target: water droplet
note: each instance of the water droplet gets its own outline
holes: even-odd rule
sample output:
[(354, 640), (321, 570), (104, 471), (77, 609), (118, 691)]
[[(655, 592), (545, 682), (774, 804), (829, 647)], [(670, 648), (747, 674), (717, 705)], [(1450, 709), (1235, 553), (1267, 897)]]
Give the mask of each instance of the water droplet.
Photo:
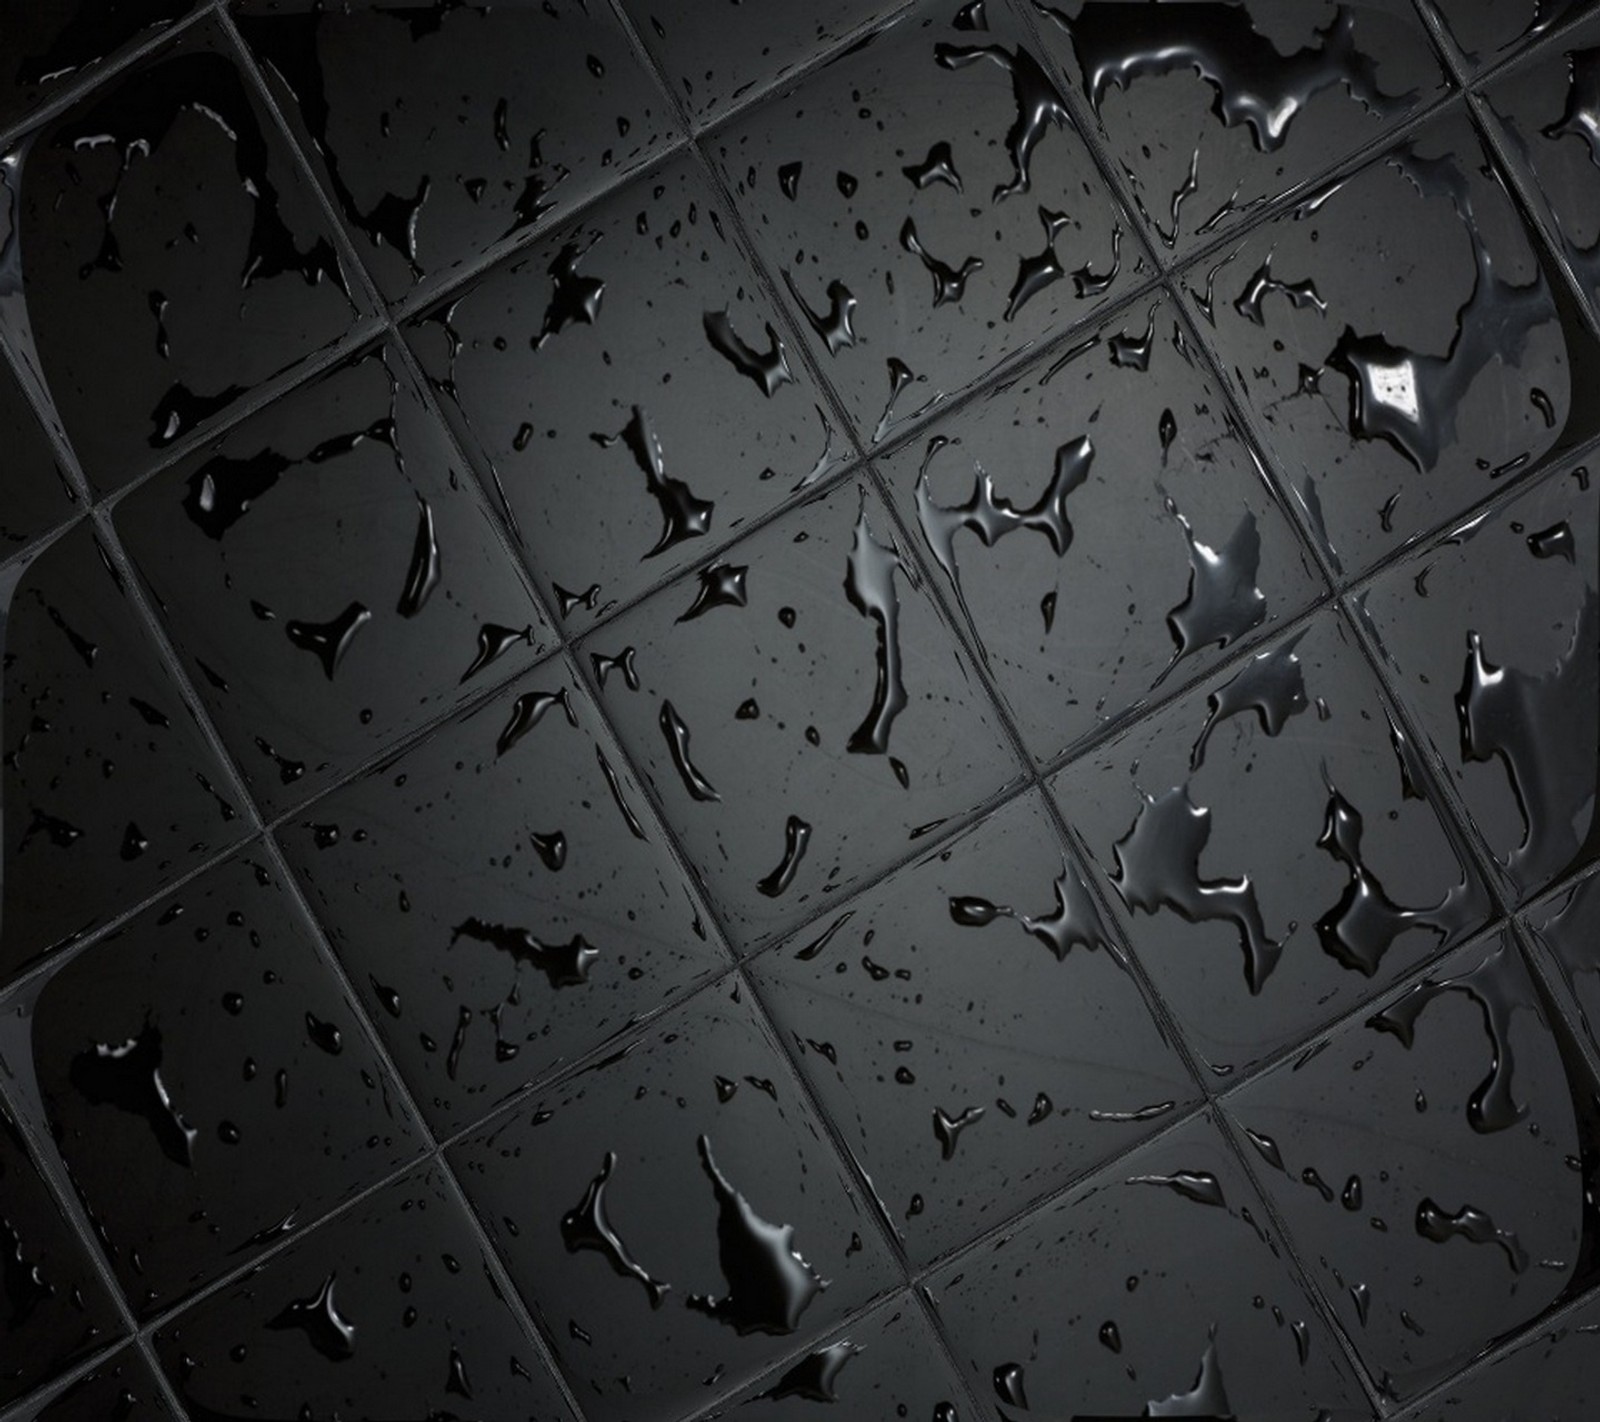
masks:
[(767, 897), (775, 898), (783, 894), (791, 885), (807, 849), (812, 831), (811, 826), (797, 816), (791, 814), (786, 821), (784, 854), (778, 865), (758, 883), (758, 890)]
[(1489, 1215), (1474, 1206), (1465, 1205), (1453, 1214), (1447, 1213), (1430, 1199), (1425, 1197), (1418, 1206), (1415, 1219), (1416, 1232), (1422, 1237), (1436, 1243), (1444, 1243), (1458, 1236), (1476, 1244), (1496, 1244), (1504, 1251), (1514, 1273), (1522, 1273), (1529, 1265), (1528, 1255), (1514, 1232), (1497, 1227)]
[(933, 1132), (940, 1146), (943, 1159), (948, 1160), (953, 1157), (960, 1134), (967, 1128), (981, 1119), (984, 1114), (983, 1107), (968, 1107), (952, 1118), (941, 1108), (936, 1107), (933, 1112)]
[(600, 953), (579, 933), (566, 943), (545, 943), (534, 936), (529, 930), (490, 923), (470, 916), (452, 929), (451, 944), (463, 937), (486, 943), (509, 956), (517, 963), (527, 963), (546, 975), (552, 989), (580, 986), (587, 982), (589, 972)]
[(118, 1044), (97, 1044), (73, 1057), (69, 1070), (70, 1083), (92, 1104), (110, 1104), (147, 1120), (163, 1153), (176, 1164), (191, 1168), (197, 1131), (186, 1122), (178, 1110), (161, 1075), (162, 1033), (148, 1019), (136, 1036)]
[(1198, 770), (1203, 763), (1205, 748), (1212, 733), (1219, 724), (1233, 716), (1249, 711), (1254, 712), (1264, 733), (1275, 738), (1290, 718), (1303, 712), (1308, 704), (1301, 663), (1295, 650), (1304, 634), (1299, 634), (1286, 643), (1252, 658), (1222, 687), (1207, 696), (1208, 714), (1191, 752), (1190, 770)]
[(328, 680), (332, 680), (337, 667), (345, 655), (356, 633), (371, 620), (372, 614), (362, 603), (353, 600), (336, 618), (321, 624), (293, 620), (285, 624), (285, 633), (294, 645), (315, 655), (321, 663)]
[(335, 1274), (330, 1273), (317, 1292), (309, 1299), (292, 1301), (267, 1323), (267, 1327), (278, 1330), (297, 1329), (304, 1332), (313, 1347), (326, 1358), (336, 1362), (348, 1360), (354, 1355), (355, 1325), (340, 1313), (334, 1299)]
[(748, 602), (747, 583), (748, 566), (718, 562), (701, 570), (699, 574), (699, 586), (691, 606), (675, 620), (681, 623), (690, 621), (717, 607), (746, 607)]
[(708, 341), (717, 352), (725, 357), (739, 373), (753, 380), (768, 398), (772, 397), (782, 385), (793, 382), (794, 377), (787, 363), (783, 343), (770, 323), (766, 324), (765, 331), (769, 344), (767, 352), (763, 353), (750, 346), (734, 331), (727, 310), (703, 313), (703, 325)]
[(618, 1275), (637, 1280), (645, 1289), (653, 1309), (661, 1306), (670, 1285), (653, 1277), (633, 1258), (610, 1222), (607, 1209), (606, 1191), (617, 1161), (616, 1153), (607, 1151), (599, 1172), (589, 1183), (579, 1204), (560, 1219), (560, 1232), (568, 1252), (591, 1250), (601, 1253)]
[(906, 217), (899, 235), (900, 245), (908, 252), (917, 257), (933, 279), (935, 307), (951, 302), (959, 303), (964, 295), (967, 281), (971, 275), (982, 268), (984, 264), (980, 257), (967, 256), (957, 269), (928, 252), (922, 244), (912, 218)]
[(658, 718), (660, 727), (666, 740), (673, 763), (686, 789), (692, 798), (701, 802), (720, 802), (721, 796), (691, 761), (689, 746), (690, 734), (688, 728), (669, 700), (663, 700)]
[(894, 583), (895, 572), (904, 570), (898, 552), (877, 542), (870, 529), (863, 496), (847, 564), (845, 591), (853, 608), (876, 623), (876, 678), (871, 710), (849, 739), (847, 748), (851, 753), (885, 754), (893, 721), (906, 707), (898, 629), (899, 602)]
[(932, 144), (923, 163), (904, 166), (901, 170), (919, 191), (936, 183), (944, 183), (958, 192), (962, 192), (962, 181), (956, 169), (950, 143), (940, 141)]
[(399, 614), (408, 618), (417, 616), (440, 580), (441, 562), (432, 510), (426, 499), (418, 494), (419, 518), (410, 563), (397, 608)]
[(790, 1397), (796, 1397), (816, 1402), (831, 1403), (838, 1401), (837, 1381), (845, 1365), (862, 1350), (845, 1339), (807, 1354), (795, 1364), (769, 1389), (756, 1396), (775, 1401)]
[(591, 437), (603, 447), (619, 442), (624, 443), (646, 477), (648, 492), (658, 501), (663, 521), (663, 530), (655, 545), (644, 557), (654, 557), (688, 539), (704, 536), (709, 530), (715, 505), (696, 497), (684, 482), (666, 474), (663, 452), (647, 411), (634, 405), (630, 420), (620, 435), (596, 435)]
[(560, 706), (569, 725), (576, 729), (578, 724), (575, 712), (571, 704), (567, 687), (552, 693), (532, 691), (519, 694), (513, 703), (510, 717), (496, 740), (496, 756), (503, 756), (537, 725), (551, 708)]

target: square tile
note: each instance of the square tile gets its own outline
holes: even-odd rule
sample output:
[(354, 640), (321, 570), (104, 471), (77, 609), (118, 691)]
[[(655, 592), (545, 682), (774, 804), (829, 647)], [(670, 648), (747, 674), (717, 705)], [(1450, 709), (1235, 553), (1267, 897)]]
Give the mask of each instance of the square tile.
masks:
[(1405, 1398), (1437, 1382), (1497, 1338), (1594, 1282), (1592, 1208), (1585, 1206), (1595, 1119), (1594, 1085), (1575, 1050), (1563, 1051), (1546, 1027), (1544, 1005), (1511, 939), (1501, 933), (1450, 955), (1423, 979), (1308, 1047), (1296, 1060), (1243, 1087), (1228, 1100), (1228, 1112), (1251, 1136), (1268, 1191), (1358, 1351), (1387, 1394)]
[(1458, 109), (1424, 127), (1384, 158), (1250, 235), (1210, 270), (1193, 269), (1183, 278), (1206, 324), (1202, 329), (1250, 410), (1312, 529), (1341, 571), (1351, 576), (1497, 490), (1508, 476), (1547, 462), (1591, 432), (1593, 343), (1551, 262), (1522, 222), (1466, 117)]
[(741, 946), (797, 921), (914, 846), (922, 834), (981, 805), (1020, 775), (1001, 727), (876, 496), (849, 483), (763, 530), (729, 556), (702, 569), (695, 584), (667, 589), (597, 633), (589, 654), (625, 660), (635, 675), (608, 674), (603, 695), (625, 745), (660, 797), (664, 814)]
[(1589, 21), (1566, 34), (1558, 47), (1542, 50), (1538, 56), (1490, 84), (1484, 93), (1489, 105), (1503, 123), (1511, 150), (1525, 163), (1525, 186), (1559, 235), (1565, 255), (1593, 301), (1600, 300), (1600, 151), (1594, 146), (1600, 139), (1591, 120), (1593, 108), (1589, 95), (1600, 74), (1600, 23)]
[(829, 49), (876, 18), (891, 14), (898, 0), (811, 0), (804, 6), (785, 5), (779, 0), (741, 0), (733, 5), (709, 6), (698, 0), (622, 0), (640, 38), (696, 123), (711, 121), (732, 104), (743, 101)]
[(1418, 0), (1419, 4), (1433, 8), (1448, 35), (1462, 53), (1470, 70), (1477, 71), (1515, 56), (1517, 52), (1583, 12), (1590, 0)]
[(734, 1385), (782, 1358), (899, 1280), (862, 1200), (854, 1193), (775, 1043), (736, 984), (717, 988), (655, 1023), (640, 1039), (450, 1151), (459, 1176), (588, 1417), (597, 1422), (680, 1415), (701, 1404), (708, 1388)]
[(58, 95), (67, 86), (87, 80), (104, 64), (129, 46), (147, 41), (194, 10), (197, 0), (125, 0), (111, 5), (99, 0), (79, 0), (73, 4), (36, 4), (29, 0), (0, 0), (0, 27), (5, 30), (8, 59), (0, 84), (0, 126), (9, 126)]
[(380, 346), (272, 403), (216, 445), (162, 472), (117, 506), (117, 531), (150, 588), (171, 637), (255, 798), (269, 816), (305, 800), (380, 751), (535, 659), (553, 638), (445, 431), (412, 389), (397, 351)]
[(405, 754), (312, 807), (309, 818), (279, 832), (316, 913), (429, 1119), (441, 1135), (460, 1129), (532, 1080), (604, 1043), (699, 978), (728, 965), (727, 955), (710, 936), (637, 786), (604, 742), (594, 706), (568, 681), (561, 663), (551, 663)]
[(354, 1417), (479, 1417), (534, 1422), (568, 1422), (571, 1416), (553, 1379), (498, 1289), (469, 1218), (435, 1165), (389, 1185), (158, 1331), (153, 1340), (162, 1365), (191, 1416)]
[(1027, 32), (1002, 8), (930, 0), (708, 140), (707, 149), (732, 188), (768, 267), (787, 285), (792, 311), (865, 440), (880, 441), (911, 417), (966, 387), (1001, 361), (1092, 313), (1098, 305), (1129, 288), (1142, 259)]
[(1412, 0), (1364, 0), (1359, 4), (1287, 4), (1266, 0), (1152, 7), (1137, 0), (1031, 0), (1047, 44), (1080, 87), (1153, 240), (1182, 253), (1319, 175), (1390, 130), (1445, 91), (1447, 81)]
[(1057, 362), (996, 388), (881, 464), (908, 526), (919, 532), (930, 563), (986, 660), (1034, 755), (1045, 762), (1140, 704), (1176, 671), (1179, 681), (1216, 662), (1222, 650), (1252, 638), (1308, 604), (1326, 588), (1173, 317), (1164, 298), (1103, 328), (1066, 363)]
[(4, 1252), (4, 1313), (0, 1317), (0, 1337), (6, 1345), (0, 1359), (0, 1403), (11, 1402), (113, 1341), (124, 1329), (119, 1315), (79, 1241), (35, 1165), (6, 1106), (0, 1102), (0, 1247)]
[(714, 192), (692, 160), (681, 159), (615, 195), (413, 324), (407, 332), (465, 443), (480, 452), (560, 616), (581, 627), (717, 546), (742, 525), (826, 473), (848, 455), (847, 443), (832, 430), (803, 364), (773, 328), (773, 315), (751, 269), (729, 238)]
[(1135, 954), (1219, 1078), (1259, 1062), (1484, 923), (1491, 905), (1466, 855), (1442, 825), (1414, 748), (1399, 729), (1348, 627), (1332, 610), (1163, 709), (1120, 738), (1064, 770), (1052, 783), (1058, 802), (1107, 876)]
[(777, 1025), (792, 1040), (798, 1064), (876, 1192), (880, 1208), (919, 1268), (1131, 1143), (1199, 1094), (1147, 1009), (1135, 980), (1106, 933), (1092, 896), (1057, 838), (1040, 797), (1031, 795), (1001, 810), (955, 841), (869, 890), (819, 934), (812, 930), (752, 962), (750, 973)]
[(290, 151), (238, 68), (226, 37), (208, 23), (113, 79), (24, 138), (0, 166), (0, 239), (26, 254), (0, 301), (0, 321), (13, 345), (38, 365), (53, 406), (91, 483), (103, 491), (119, 487), (152, 463), (159, 451), (212, 419), (268, 379), (342, 336), (358, 316), (321, 212)]
[(1369, 1418), (1360, 1387), (1284, 1260), (1248, 1180), (1210, 1122), (1200, 1118), (1133, 1153), (1047, 1208), (946, 1266), (930, 1281), (937, 1307), (977, 1395), (1003, 1405), (997, 1416), (1100, 1414), (1111, 1416), (1233, 1415), (1279, 1419)]
[(1595, 819), (1600, 750), (1595, 730), (1600, 714), (1600, 497), (1586, 468), (1554, 472), (1490, 514), (1467, 521), (1427, 550), (1392, 570), (1360, 595), (1357, 605), (1381, 641), (1396, 684), (1433, 744), (1433, 757), (1455, 781), (1477, 830), (1518, 898), (1533, 894), (1567, 870), (1593, 859), (1600, 848)]
[(71, 517), (80, 503), (39, 421), (11, 369), (0, 358), (0, 438), (6, 450), (5, 497), (0, 506), (0, 559), (6, 558)]
[(1600, 1049), (1600, 874), (1592, 874), (1559, 890), (1527, 912), (1524, 919), (1538, 943), (1554, 961), (1578, 1005), (1591, 1040)]
[(0, 777), (5, 832), (0, 980), (7, 980), (55, 946), (140, 903), (247, 832), (230, 777), (200, 732), (193, 710), (171, 678), (88, 522), (83, 523), (0, 573), (0, 631), (4, 652), (4, 767)]
[(157, 1381), (138, 1352), (131, 1347), (116, 1354), (53, 1397), (37, 1411), (23, 1413), (26, 1422), (83, 1422), (87, 1419), (108, 1419), (112, 1422), (174, 1422), (174, 1415), (165, 1400)]
[(758, 1422), (803, 1422), (816, 1417), (819, 1404), (843, 1404), (849, 1415), (956, 1422), (962, 1390), (914, 1298), (903, 1294), (873, 1311), (840, 1335), (744, 1389), (737, 1397), (703, 1414), (703, 1422), (716, 1418), (754, 1419)]
[(676, 117), (608, 7), (577, 0), (542, 0), (541, 4), (421, 3), (327, 7), (319, 0), (235, 0), (236, 21), (347, 224), (364, 263), (388, 300), (402, 297), (417, 281), (438, 279), (520, 229), (581, 204), (676, 140)]
[(148, 1316), (306, 1223), (421, 1152), (418, 1134), (303, 918), (267, 869), (250, 858), (235, 858), (157, 905), (69, 962), (46, 983), (6, 1051), (16, 1071), (31, 1066), (45, 1120), (131, 1303)]

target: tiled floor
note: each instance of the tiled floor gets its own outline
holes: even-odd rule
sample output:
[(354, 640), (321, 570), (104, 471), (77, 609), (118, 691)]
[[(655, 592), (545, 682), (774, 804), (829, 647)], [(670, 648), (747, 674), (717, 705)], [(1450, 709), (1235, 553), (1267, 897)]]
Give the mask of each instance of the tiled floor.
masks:
[(920, 1), (0, 0), (0, 740), (0, 1417), (55, 1422), (797, 1418), (1569, 1418), (1595, 1415), (1600, 1283), (1600, 367), (1600, 11), (1576, 0)]

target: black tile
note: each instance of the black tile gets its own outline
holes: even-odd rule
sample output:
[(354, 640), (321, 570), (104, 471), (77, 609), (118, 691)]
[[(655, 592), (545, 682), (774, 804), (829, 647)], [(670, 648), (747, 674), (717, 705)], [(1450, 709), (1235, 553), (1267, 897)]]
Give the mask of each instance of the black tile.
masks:
[(0, 1336), (5, 1342), (0, 1361), (0, 1403), (10, 1402), (111, 1342), (122, 1332), (121, 1320), (79, 1242), (33, 1161), (7, 1108), (0, 1103), (0, 1246), (4, 1252), (4, 1268), (0, 1280)]
[(1600, 959), (1600, 875), (1592, 874), (1577, 882), (1564, 887), (1528, 911), (1526, 920), (1536, 940), (1548, 953), (1576, 999), (1586, 1029), (1595, 1045), (1600, 1048)]
[(1236, 1159), (1203, 1117), (1126, 1157), (1052, 1205), (945, 1267), (930, 1280), (937, 1306), (977, 1395), (1008, 1405), (998, 1416), (1101, 1414), (1109, 1416), (1210, 1415), (1291, 1419), (1371, 1417), (1352, 1372), (1296, 1280)]
[(1546, 1012), (1511, 939), (1499, 934), (1458, 951), (1404, 991), (1387, 999), (1229, 1099), (1229, 1113), (1252, 1136), (1264, 1183), (1358, 1351), (1391, 1396), (1410, 1396), (1466, 1362), (1497, 1337), (1536, 1320), (1548, 1307), (1594, 1283), (1592, 1207), (1585, 1204), (1595, 1123), (1594, 1086), (1575, 1049), (1563, 1050), (1542, 1021)]
[(190, 31), (156, 56), (121, 74), (19, 142), (4, 165), (0, 236), (26, 254), (0, 298), (0, 318), (13, 344), (36, 360), (56, 411), (90, 480), (99, 490), (115, 489), (148, 466), (163, 448), (225, 410), (264, 381), (344, 334), (356, 314), (321, 213), (290, 152), (238, 68), (225, 37), (209, 26)]
[(578, 626), (651, 586), (836, 465), (848, 452), (847, 441), (832, 430), (803, 364), (773, 327), (774, 313), (730, 236), (720, 202), (693, 161), (682, 159), (626, 188), (410, 327), (411, 339), (464, 439), (483, 454), (558, 613)]
[(1508, 60), (1528, 45), (1591, 8), (1592, 0), (1417, 0), (1435, 11), (1448, 37), (1460, 51), (1470, 71)]
[(1488, 897), (1438, 819), (1416, 751), (1400, 732), (1349, 629), (1330, 608), (1313, 622), (1153, 715), (1124, 736), (1064, 770), (1052, 784), (1066, 818), (1080, 830), (1106, 876), (1134, 949), (1197, 1047), (1221, 1078), (1282, 1049), (1450, 942), (1459, 942), (1489, 916)]
[(388, 299), (404, 295), (418, 279), (440, 277), (507, 236), (549, 215), (570, 211), (664, 148), (676, 136), (672, 107), (645, 71), (607, 5), (565, 0), (510, 4), (458, 3), (326, 7), (317, 0), (234, 0), (240, 30), (262, 62), (304, 148), (313, 154), (365, 262)]
[(436, 1167), (430, 1167), (384, 1188), (158, 1331), (154, 1341), (161, 1363), (194, 1422), (227, 1417), (481, 1417), (516, 1422), (567, 1422), (571, 1415), (554, 1380), (500, 1292), (466, 1213)]
[(394, 348), (378, 347), (267, 407), (209, 450), (164, 471), (117, 506), (117, 532), (154, 593), (166, 628), (257, 801), (270, 814), (303, 801), (389, 745), (528, 663), (553, 639), (498, 536), (469, 471), (452, 455), (445, 431), (422, 405)]
[(723, 986), (658, 1021), (641, 1040), (453, 1149), (450, 1157), (588, 1417), (601, 1420), (678, 1415), (781, 1358), (898, 1280), (868, 1216), (871, 1207), (853, 1193), (786, 1064), (744, 995)]
[(879, 1196), (880, 1206), (917, 1266), (962, 1243), (1146, 1134), (1198, 1093), (1144, 1005), (1138, 986), (1111, 941), (1076, 867), (1066, 858), (1039, 797), (1031, 796), (1002, 810), (945, 848), (864, 893), (841, 917), (756, 960), (751, 973), (779, 1028), (791, 1037), (801, 1068)]
[(443, 1134), (464, 1126), (521, 1086), (621, 1032), (676, 991), (729, 962), (705, 925), (637, 789), (598, 734), (596, 709), (553, 662), (410, 752), (313, 807), (308, 820), (283, 831), (283, 842), (337, 951), (429, 1117)]
[(4, 501), (0, 505), (0, 558), (6, 558), (71, 517), (79, 501), (67, 478), (46, 435), (11, 369), (0, 359), (0, 437), (7, 452)]
[(1180, 253), (1229, 228), (1264, 204), (1291, 193), (1350, 154), (1372, 143), (1445, 90), (1446, 79), (1412, 0), (1365, 0), (1360, 4), (1285, 5), (1267, 0), (1169, 6), (1163, 11), (1129, 0), (1032, 0), (1047, 43), (1080, 87), (1153, 240)]
[(1309, 604), (1324, 586), (1163, 298), (1103, 328), (1073, 356), (988, 394), (882, 464), (908, 526), (917, 530), (948, 597), (963, 616), (1034, 754), (1044, 761), (1140, 704), (1171, 678), (1181, 680), (1216, 662), (1220, 651), (1266, 630)]
[(6, 34), (7, 61), (0, 71), (0, 125), (10, 126), (72, 85), (91, 79), (99, 68), (128, 47), (151, 38), (196, 9), (196, 0), (76, 0), (70, 4), (38, 4), (31, 0), (5, 0), (0, 5), (0, 27)]
[(173, 1422), (174, 1416), (147, 1364), (131, 1347), (114, 1355), (51, 1399), (37, 1411), (24, 1410), (22, 1417), (28, 1422)]
[(1184, 278), (1215, 348), (1266, 438), (1268, 449), (1337, 567), (1349, 576), (1497, 490), (1508, 475), (1526, 471), (1593, 433), (1594, 344), (1548, 255), (1525, 228), (1466, 117), (1457, 110), (1420, 130), (1383, 159), (1252, 234), (1214, 265), (1193, 269)]
[(1097, 305), (1129, 288), (1142, 259), (1038, 55), (1031, 36), (1006, 9), (937, 1), (922, 4), (761, 110), (717, 132), (707, 143), (770, 267), (789, 284), (792, 310), (865, 439), (876, 441), (921, 410), (966, 387), (1000, 361), (1093, 312)]
[(914, 1299), (903, 1295), (879, 1307), (852, 1326), (745, 1388), (737, 1397), (704, 1414), (704, 1422), (724, 1417), (757, 1419), (761, 1422), (791, 1422), (817, 1416), (823, 1406), (852, 1409), (844, 1415), (927, 1419), (954, 1422), (962, 1390)]
[(626, 746), (660, 795), (667, 820), (740, 941), (791, 925), (841, 891), (914, 849), (921, 833), (977, 807), (1019, 775), (1000, 728), (877, 497), (849, 483), (768, 527), (692, 581), (663, 591), (595, 636), (588, 649), (604, 657), (622, 657), (631, 647), (635, 683), (621, 669), (608, 675), (603, 695)]
[(33, 1007), (16, 1054), (31, 1065), (48, 1125), (131, 1303), (148, 1314), (234, 1267), (419, 1153), (417, 1135), (383, 1067), (366, 1045), (356, 1016), (298, 912), (268, 870), (246, 856), (205, 875), (75, 958), (47, 982)]
[(133, 907), (247, 832), (226, 772), (203, 738), (187, 703), (167, 672), (87, 522), (0, 574), (0, 629), (4, 643), (4, 893), (0, 977), (8, 980), (51, 947)]
[(1600, 499), (1586, 468), (1554, 472), (1493, 513), (1464, 522), (1431, 548), (1392, 570), (1359, 597), (1359, 607), (1378, 634), (1400, 690), (1433, 744), (1435, 757), (1456, 781), (1473, 822), (1517, 897), (1528, 896), (1596, 854), (1595, 792), (1600, 776), (1600, 672), (1595, 651), (1600, 632)]

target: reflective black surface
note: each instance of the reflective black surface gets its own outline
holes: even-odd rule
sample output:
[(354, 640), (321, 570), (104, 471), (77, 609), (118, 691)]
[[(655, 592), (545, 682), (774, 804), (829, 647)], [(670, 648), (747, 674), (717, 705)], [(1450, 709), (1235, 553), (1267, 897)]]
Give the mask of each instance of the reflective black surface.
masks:
[(719, 1418), (1049, 1422), (1096, 1416), (1587, 1420), (1600, 1312), (1600, 263), (1600, 13), (1583, 0), (911, 0), (0, 1), (0, 1422), (695, 1422)]

